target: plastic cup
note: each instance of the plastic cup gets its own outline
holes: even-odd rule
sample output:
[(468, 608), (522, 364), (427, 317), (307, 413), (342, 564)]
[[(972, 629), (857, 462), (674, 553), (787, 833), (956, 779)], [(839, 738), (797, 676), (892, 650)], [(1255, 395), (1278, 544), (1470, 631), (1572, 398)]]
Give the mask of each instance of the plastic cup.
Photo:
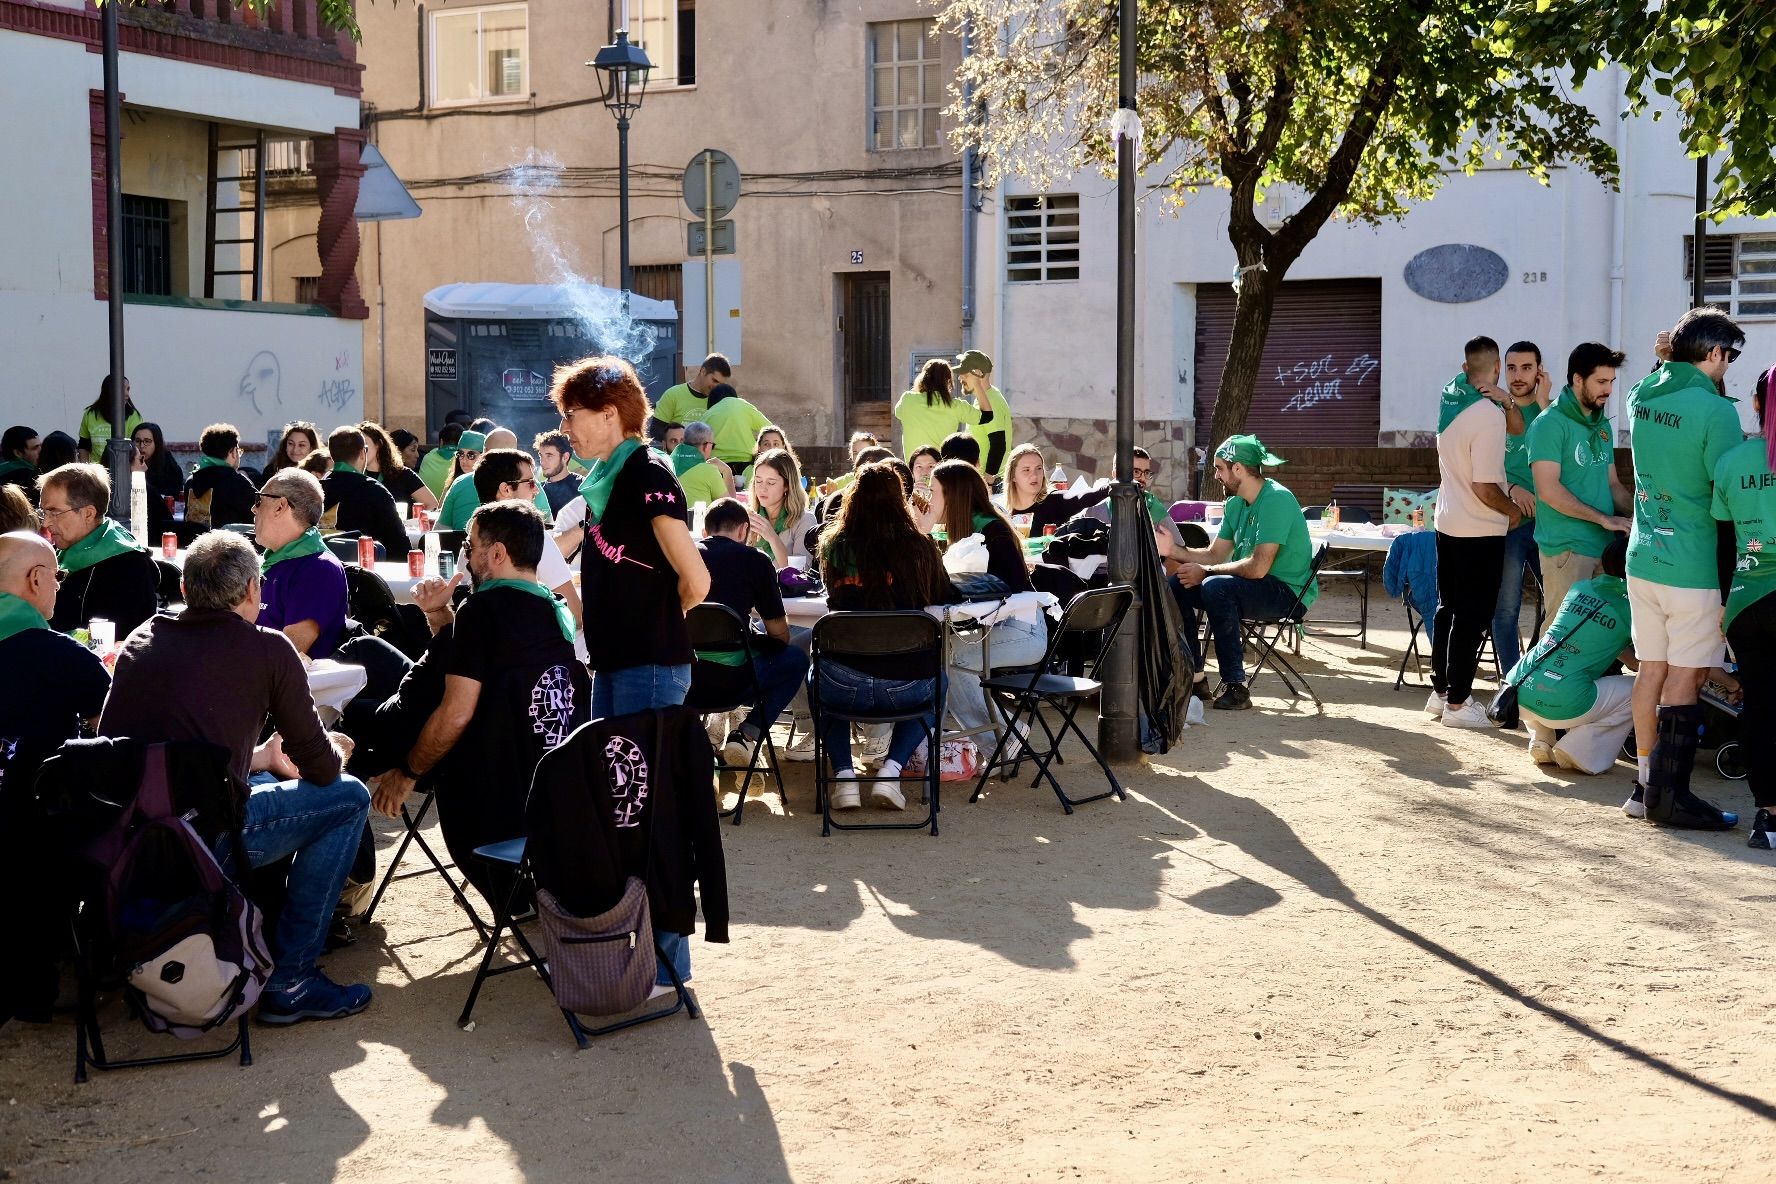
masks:
[(397, 501), (395, 504), (398, 516), (402, 521), (406, 521), (409, 516), (410, 503), (403, 501)]
[(806, 570), (809, 568), (811, 559), (806, 555), (792, 555), (788, 557), (788, 566), (797, 570)]

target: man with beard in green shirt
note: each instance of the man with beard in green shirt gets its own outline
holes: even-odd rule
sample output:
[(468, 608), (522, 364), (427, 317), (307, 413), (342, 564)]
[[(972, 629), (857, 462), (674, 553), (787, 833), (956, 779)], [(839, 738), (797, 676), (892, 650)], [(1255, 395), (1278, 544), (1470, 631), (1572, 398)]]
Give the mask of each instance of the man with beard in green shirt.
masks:
[(1714, 473), (1721, 458), (1743, 441), (1737, 412), (1724, 394), (1725, 374), (1743, 346), (1745, 334), (1724, 312), (1706, 306), (1688, 311), (1671, 331), (1670, 358), (1631, 390), (1628, 406), (1635, 473), (1635, 500), (1627, 572), (1635, 649), (1642, 665), (1633, 695), (1640, 782), (1624, 809), (1662, 824), (1727, 830), (1737, 821), (1691, 792), (1689, 786), (1703, 712), (1697, 701), (1701, 685), (1725, 654), (1719, 625), (1722, 599), (1716, 560), (1716, 533), (1712, 511)]
[[(1509, 670), (1521, 656), (1520, 623), (1525, 569), (1534, 569), (1539, 583), (1542, 577), (1535, 539), (1535, 481), (1528, 453), (1528, 432), (1549, 405), (1550, 382), (1538, 344), (1524, 339), (1511, 344), (1505, 352), (1503, 370), (1508, 396), (1499, 403), (1505, 414), (1506, 439), (1505, 462), (1508, 495), (1523, 514), (1523, 521), (1506, 533), (1501, 581), (1490, 632), (1501, 668)], [(1543, 594), (1544, 617), (1551, 617), (1561, 602)]]
[(1534, 526), (1543, 579), (1543, 596), (1549, 624), (1572, 586), (1597, 574), (1599, 559), (1615, 534), (1626, 534), (1633, 524), (1626, 516), (1633, 500), (1616, 471), (1611, 424), (1604, 412), (1625, 355), (1600, 343), (1586, 342), (1573, 349), (1567, 365), (1567, 384), (1547, 415), (1539, 417), (1529, 431), (1528, 456), (1533, 469), (1537, 502)]

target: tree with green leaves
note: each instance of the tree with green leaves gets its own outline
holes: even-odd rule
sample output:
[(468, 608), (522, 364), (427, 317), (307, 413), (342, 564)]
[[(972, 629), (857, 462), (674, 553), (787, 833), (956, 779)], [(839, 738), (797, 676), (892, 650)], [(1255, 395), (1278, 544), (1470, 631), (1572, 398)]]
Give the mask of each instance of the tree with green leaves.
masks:
[[(1508, 47), (1508, 31), (1537, 14), (1537, 0), (1146, 0), (1141, 7), (1137, 59), (1145, 160), (1167, 166), (1157, 185), (1179, 206), (1209, 184), (1232, 191), (1228, 234), (1238, 261), (1235, 318), (1209, 441), (1243, 431), (1277, 294), (1289, 269), (1332, 217), (1370, 224), (1400, 216), (1438, 190), (1447, 169), (1477, 170), (1489, 160), (1507, 161), (1544, 181), (1551, 164), (1569, 160), (1612, 182), (1617, 167), (1613, 149), (1596, 135), (1593, 116), (1564, 92), (1554, 65), (1526, 60)], [(1115, 161), (1109, 122), (1117, 101), (1117, 10), (1104, 0), (948, 0), (942, 19), (946, 29), (971, 33), (973, 51), (960, 72), (968, 96), (953, 107), (962, 141), (979, 149), (988, 184), (1013, 171), (1042, 189), (1064, 172)], [(1257, 217), (1264, 192), (1276, 184), (1294, 187), (1305, 197), (1298, 209), (1273, 230)]]

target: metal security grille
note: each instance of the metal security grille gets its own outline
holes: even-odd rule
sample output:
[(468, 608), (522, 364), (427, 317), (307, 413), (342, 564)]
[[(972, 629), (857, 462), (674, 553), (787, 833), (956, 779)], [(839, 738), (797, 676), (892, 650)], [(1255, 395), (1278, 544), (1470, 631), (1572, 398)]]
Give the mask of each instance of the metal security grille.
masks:
[(1028, 282), (1079, 279), (1080, 219), (1079, 197), (1075, 193), (1007, 197), (1007, 281)]
[[(1776, 317), (1776, 236), (1710, 235), (1704, 241), (1705, 261), (1704, 265), (1705, 293), (1708, 303), (1734, 316), (1753, 317)], [(1686, 235), (1684, 239), (1684, 276), (1687, 287), (1693, 275), (1693, 239)]]
[(940, 145), (940, 109), (945, 98), (937, 43), (932, 38), (933, 20), (908, 20), (870, 24), (872, 133), (870, 147), (879, 151), (935, 147)]
[[(670, 302), (677, 308), (683, 309), (683, 272), (681, 264), (632, 265), (632, 277), (633, 291), (638, 295), (652, 299)], [(682, 340), (674, 359), (672, 374), (675, 383), (684, 372), (683, 344)]]
[(133, 295), (172, 296), (172, 203), (166, 199), (125, 194), (123, 198), (122, 219), (123, 292)]
[(843, 275), (843, 314), (840, 324), (847, 430), (863, 427), (873, 431), (887, 426), (894, 377), (891, 355), (890, 275), (878, 272)]

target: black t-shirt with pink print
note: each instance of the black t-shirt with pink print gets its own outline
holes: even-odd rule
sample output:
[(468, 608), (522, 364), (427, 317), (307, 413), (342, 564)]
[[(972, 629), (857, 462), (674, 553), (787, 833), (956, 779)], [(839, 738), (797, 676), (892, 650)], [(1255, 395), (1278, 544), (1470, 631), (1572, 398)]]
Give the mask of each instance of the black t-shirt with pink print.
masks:
[(647, 664), (671, 665), (691, 663), (693, 655), (678, 592), (678, 577), (654, 535), (654, 519), (665, 516), (688, 526), (688, 512), (681, 489), (667, 460), (643, 447), (631, 453), (615, 480), (602, 522), (586, 524), (587, 535), (580, 559), (588, 664), (593, 671), (611, 671)]

